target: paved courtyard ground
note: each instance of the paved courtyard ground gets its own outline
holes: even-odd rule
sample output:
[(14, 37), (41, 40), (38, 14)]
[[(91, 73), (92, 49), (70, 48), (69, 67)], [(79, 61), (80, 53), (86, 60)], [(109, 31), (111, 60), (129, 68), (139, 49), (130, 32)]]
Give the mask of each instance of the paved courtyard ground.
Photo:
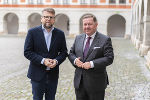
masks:
[[(144, 64), (145, 61), (144, 58), (138, 56), (138, 52), (134, 47), (130, 40), (126, 40), (122, 38), (112, 38), (115, 55), (115, 58), (114, 63), (110, 66), (107, 67), (108, 74), (109, 76), (110, 84), (106, 90), (106, 95), (105, 100), (150, 100), (150, 72)], [(29, 61), (25, 59), (23, 55), (24, 37), (12, 37), (14, 36), (8, 37), (0, 37), (0, 100), (32, 100), (32, 97), (30, 80), (26, 77)], [(60, 75), (58, 87), (56, 96), (56, 100), (75, 100), (75, 96), (74, 92), (73, 83), (74, 69), (70, 63), (67, 58), (67, 60), (60, 66)], [(75, 39), (67, 39), (67, 44), (69, 50), (71, 46), (74, 40)]]

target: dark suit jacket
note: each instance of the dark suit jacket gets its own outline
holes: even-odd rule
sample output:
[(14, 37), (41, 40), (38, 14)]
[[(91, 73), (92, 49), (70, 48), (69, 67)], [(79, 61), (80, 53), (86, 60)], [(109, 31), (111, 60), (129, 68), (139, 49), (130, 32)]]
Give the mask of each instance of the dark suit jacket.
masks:
[(44, 58), (48, 58), (55, 59), (59, 62), (58, 63), (56, 67), (51, 69), (51, 73), (49, 73), (50, 78), (53, 79), (58, 79), (59, 70), (59, 66), (66, 58), (68, 54), (67, 53), (66, 41), (65, 39), (64, 32), (56, 28), (52, 31), (52, 36), (51, 43), (49, 51), (48, 51), (45, 40), (44, 34), (42, 30), (42, 26), (37, 26), (39, 27), (32, 28), (29, 30), (25, 41), (24, 50), (24, 55), (29, 61), (30, 59), (30, 63), (27, 76), (32, 80), (37, 81), (43, 80), (42, 79), (46, 73), (46, 65), (45, 67), (42, 63), (41, 65), (41, 60)]
[[(108, 78), (106, 70), (106, 66), (112, 64), (114, 56), (113, 51), (111, 40), (109, 37), (102, 34), (98, 32), (97, 32), (93, 41), (91, 45), (86, 58), (83, 58), (83, 52), (84, 40), (86, 35), (84, 34), (82, 34), (77, 36), (73, 45), (70, 51), (69, 55), (69, 59), (75, 68), (76, 68), (75, 73), (74, 82), (74, 86), (77, 90), (79, 87), (80, 81), (82, 76), (83, 79), (86, 84), (87, 89), (92, 92), (95, 92), (103, 90), (107, 87), (108, 82)], [(91, 68), (87, 70), (85, 69), (79, 68), (74, 64), (74, 60), (78, 57), (81, 57), (81, 61), (84, 62), (93, 61), (94, 65), (94, 68)]]

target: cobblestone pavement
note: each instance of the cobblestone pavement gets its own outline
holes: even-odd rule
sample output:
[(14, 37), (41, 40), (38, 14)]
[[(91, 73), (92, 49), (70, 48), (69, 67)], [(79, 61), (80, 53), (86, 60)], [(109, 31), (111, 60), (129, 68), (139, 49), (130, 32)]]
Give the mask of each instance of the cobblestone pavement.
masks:
[[(139, 57), (138, 55), (138, 51), (135, 49), (130, 40), (128, 40), (117, 38), (113, 38), (113, 44), (115, 55), (115, 59), (113, 64), (112, 65), (107, 67), (108, 74), (109, 76), (110, 84), (106, 90), (106, 95), (105, 100), (150, 100), (150, 72), (144, 64), (144, 58)], [(32, 96), (30, 80), (26, 77), (29, 61), (28, 61), (24, 58), (23, 53), (24, 37), (0, 37), (0, 100), (32, 100)], [(60, 75), (58, 87), (56, 96), (56, 100), (75, 100), (75, 97), (73, 85), (73, 81), (74, 69), (70, 63), (67, 58), (67, 60), (60, 66)], [(67, 39), (68, 50), (72, 44), (74, 39)]]

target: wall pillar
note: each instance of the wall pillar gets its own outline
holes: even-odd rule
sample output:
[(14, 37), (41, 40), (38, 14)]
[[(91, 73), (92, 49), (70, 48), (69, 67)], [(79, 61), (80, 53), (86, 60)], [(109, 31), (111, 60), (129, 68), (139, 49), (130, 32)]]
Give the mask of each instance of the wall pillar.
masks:
[(142, 43), (143, 39), (144, 29), (144, 24), (142, 20), (140, 23), (140, 37), (139, 39)]
[(144, 31), (143, 42), (140, 49), (140, 55), (143, 56), (147, 54), (150, 49), (150, 16), (144, 16)]
[(140, 28), (139, 41), (139, 48), (137, 49), (140, 49), (142, 45), (143, 41), (144, 28), (144, 24), (142, 20), (140, 23)]
[(133, 31), (133, 42), (134, 46), (136, 46), (136, 42), (137, 38), (136, 40), (137, 36), (137, 24), (134, 24), (133, 28), (134, 26)]
[(132, 27), (132, 29), (131, 40), (134, 45), (135, 33), (135, 24), (133, 22)]
[(127, 22), (126, 23), (125, 30), (125, 34), (124, 38), (126, 39), (130, 39), (131, 37), (131, 24)]
[(25, 15), (20, 17), (19, 15), (19, 26), (18, 35), (26, 35), (28, 30), (28, 28), (27, 19)]
[(70, 30), (69, 37), (74, 37), (79, 34), (80, 34), (79, 31), (79, 22), (78, 21), (76, 22), (71, 20), (70, 23)]
[(136, 49), (139, 49), (140, 47), (141, 42), (140, 39), (140, 23), (137, 24), (137, 28), (136, 41)]
[(103, 34), (108, 35), (107, 28), (107, 23), (102, 23), (98, 22), (98, 24), (97, 31)]
[(146, 64), (150, 70), (150, 51), (148, 51), (146, 58)]
[(3, 23), (4, 25), (4, 20), (2, 16), (0, 16), (0, 34), (4, 34), (4, 26)]

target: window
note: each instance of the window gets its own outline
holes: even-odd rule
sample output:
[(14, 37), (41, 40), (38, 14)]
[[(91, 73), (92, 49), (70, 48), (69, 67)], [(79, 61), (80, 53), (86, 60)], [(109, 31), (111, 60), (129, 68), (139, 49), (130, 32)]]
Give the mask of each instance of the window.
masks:
[(53, 0), (54, 4), (59, 4), (60, 2), (60, 0)]
[(29, 5), (30, 4), (34, 4), (34, 1), (32, 0), (28, 0)]
[(111, 3), (115, 4), (116, 2), (116, 0), (109, 0), (109, 3)]
[(17, 4), (17, 0), (12, 0), (12, 4)]
[(4, 0), (4, 4), (8, 4), (8, 0)]
[(90, 0), (90, 4), (97, 4), (97, 0)]
[(44, 0), (37, 0), (37, 4), (42, 4), (43, 2), (42, 1)]
[(69, 0), (63, 0), (63, 4), (69, 4)]
[(119, 0), (119, 3), (121, 3), (125, 4), (126, 2), (126, 0)]
[(80, 0), (80, 4), (87, 4), (87, 1), (86, 3), (87, 0)]

